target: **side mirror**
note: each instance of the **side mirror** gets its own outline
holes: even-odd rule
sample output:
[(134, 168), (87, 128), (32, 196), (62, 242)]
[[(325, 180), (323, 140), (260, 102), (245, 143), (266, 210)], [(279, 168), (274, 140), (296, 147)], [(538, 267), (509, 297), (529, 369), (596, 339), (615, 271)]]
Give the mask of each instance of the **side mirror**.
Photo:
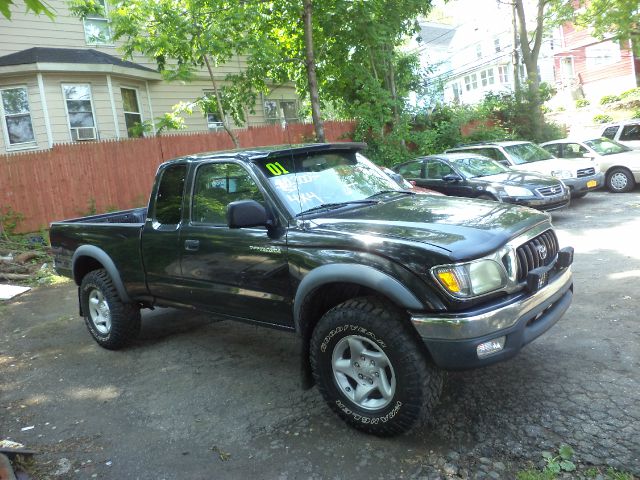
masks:
[(459, 175), (455, 174), (450, 174), (443, 176), (442, 180), (448, 183), (455, 183), (461, 181), (462, 181), (462, 179)]
[(227, 207), (227, 219), (229, 228), (245, 228), (265, 226), (266, 227), (268, 223), (268, 218), (266, 210), (261, 204), (254, 200), (240, 200), (229, 203)]

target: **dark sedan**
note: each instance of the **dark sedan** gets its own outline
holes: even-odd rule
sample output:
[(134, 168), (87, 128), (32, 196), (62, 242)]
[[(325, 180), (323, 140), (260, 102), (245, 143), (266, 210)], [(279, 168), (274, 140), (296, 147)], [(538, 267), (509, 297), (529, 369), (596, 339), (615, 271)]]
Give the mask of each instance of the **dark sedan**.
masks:
[(448, 195), (506, 202), (548, 211), (555, 210), (568, 206), (570, 201), (570, 190), (558, 179), (544, 175), (510, 169), (489, 158), (477, 155), (464, 153), (453, 153), (422, 157), (397, 165), (392, 169), (410, 181), (415, 181), (418, 186), (428, 188)]

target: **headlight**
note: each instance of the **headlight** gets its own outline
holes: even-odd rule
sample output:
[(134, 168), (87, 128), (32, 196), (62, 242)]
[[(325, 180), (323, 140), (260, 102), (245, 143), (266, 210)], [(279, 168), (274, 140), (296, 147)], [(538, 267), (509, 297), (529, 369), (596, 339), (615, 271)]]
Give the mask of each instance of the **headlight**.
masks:
[(570, 178), (572, 177), (572, 173), (570, 171), (566, 170), (555, 170), (557, 171), (552, 171), (551, 174), (552, 176), (561, 179), (565, 179)]
[(533, 196), (533, 193), (528, 189), (523, 187), (511, 186), (504, 186), (503, 189), (504, 192), (507, 196), (514, 197)]
[(448, 294), (458, 298), (464, 299), (479, 296), (492, 291), (498, 290), (506, 285), (506, 275), (504, 267), (493, 260), (485, 259), (477, 261), (461, 264), (438, 266), (432, 268), (431, 273)]

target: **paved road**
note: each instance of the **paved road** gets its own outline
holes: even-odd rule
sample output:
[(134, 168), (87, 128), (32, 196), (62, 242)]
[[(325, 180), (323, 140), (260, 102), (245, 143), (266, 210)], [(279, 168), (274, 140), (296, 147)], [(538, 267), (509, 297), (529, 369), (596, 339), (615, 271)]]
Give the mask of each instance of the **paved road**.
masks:
[(0, 439), (10, 437), (42, 452), (37, 458), (38, 478), (175, 479), (420, 478), (513, 478), (515, 472), (541, 460), (541, 452), (571, 444), (581, 465), (611, 466), (640, 475), (640, 326), (637, 314), (640, 308), (640, 248), (640, 191), (627, 194), (593, 193), (553, 217), (562, 244), (576, 246), (575, 273), (576, 293), (573, 305), (561, 322), (512, 361), (477, 371), (450, 374), (440, 404), (428, 429), (394, 439), (381, 439), (354, 432), (335, 417), (323, 403), (317, 391), (299, 389), (296, 340), (290, 334), (216, 320), (206, 316), (164, 309), (143, 314), (143, 335), (133, 347), (116, 353), (100, 349), (91, 339), (77, 314), (76, 293), (72, 285), (38, 289), (0, 307)]

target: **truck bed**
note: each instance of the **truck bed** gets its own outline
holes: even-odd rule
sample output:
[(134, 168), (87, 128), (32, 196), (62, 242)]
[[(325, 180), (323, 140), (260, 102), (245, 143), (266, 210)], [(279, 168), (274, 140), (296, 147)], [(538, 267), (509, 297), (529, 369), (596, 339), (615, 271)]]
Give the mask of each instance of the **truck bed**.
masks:
[(147, 214), (147, 207), (141, 207), (135, 209), (125, 210), (96, 215), (88, 216), (65, 220), (56, 223), (66, 224), (67, 223), (111, 223), (144, 224)]

